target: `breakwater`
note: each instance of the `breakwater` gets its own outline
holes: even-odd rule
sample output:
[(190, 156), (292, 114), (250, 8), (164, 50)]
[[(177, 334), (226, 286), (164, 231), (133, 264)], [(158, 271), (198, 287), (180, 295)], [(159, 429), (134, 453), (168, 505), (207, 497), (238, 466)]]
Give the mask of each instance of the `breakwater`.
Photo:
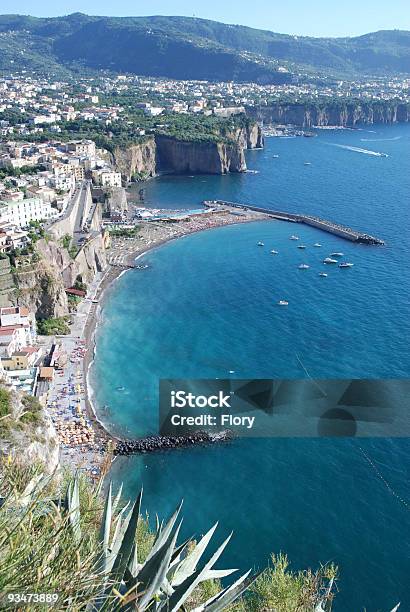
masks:
[(137, 454), (141, 454), (187, 447), (195, 445), (202, 445), (213, 444), (231, 439), (232, 435), (229, 431), (225, 431), (219, 434), (211, 434), (205, 431), (199, 431), (189, 435), (179, 436), (164, 436), (158, 435), (146, 437), (140, 439), (128, 440), (120, 440), (116, 441), (113, 451), (113, 456), (125, 456)]
[(220, 200), (204, 200), (203, 205), (210, 208), (220, 207), (225, 209), (232, 208), (262, 212), (276, 219), (289, 222), (306, 224), (353, 242), (372, 245), (383, 245), (386, 243), (381, 239), (355, 230), (351, 228), (328, 220), (313, 216), (274, 210), (252, 205)]

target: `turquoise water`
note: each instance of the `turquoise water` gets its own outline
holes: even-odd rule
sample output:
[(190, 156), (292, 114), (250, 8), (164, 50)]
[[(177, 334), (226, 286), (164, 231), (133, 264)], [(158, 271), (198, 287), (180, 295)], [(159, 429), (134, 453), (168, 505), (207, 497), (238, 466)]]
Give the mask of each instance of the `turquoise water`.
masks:
[[(289, 237), (296, 228), (281, 222), (256, 223), (222, 228), (182, 238), (144, 256), (151, 268), (127, 272), (111, 287), (103, 311), (104, 324), (98, 331), (96, 359), (91, 373), (96, 397), (101, 417), (115, 433), (132, 436), (157, 430), (157, 390), (159, 378), (266, 377), (304, 377), (297, 354), (312, 377), (407, 377), (410, 367), (410, 316), (408, 283), (410, 126), (376, 127), (371, 131), (321, 133), (316, 139), (268, 139), (265, 151), (247, 152), (248, 166), (260, 173), (219, 177), (164, 177), (147, 183), (147, 203), (153, 207), (194, 208), (206, 197), (227, 199), (322, 215), (386, 239), (386, 248), (355, 245), (308, 227), (297, 227), (297, 233), (308, 248), (302, 252)], [(133, 495), (143, 481), (145, 492), (145, 507), (151, 515), (167, 515), (183, 496), (185, 534), (200, 533), (219, 519), (221, 537), (233, 528), (235, 534), (223, 562), (242, 568), (265, 565), (271, 552), (286, 551), (295, 569), (332, 561), (339, 565), (341, 575), (336, 610), (388, 610), (400, 599), (403, 609), (410, 608), (409, 565), (409, 507), (402, 502), (410, 502), (408, 440), (247, 440), (218, 447), (188, 450), (116, 460), (112, 472), (115, 480), (124, 482), (128, 494)], [(324, 267), (320, 260), (334, 251), (342, 251), (355, 265), (353, 269), (326, 268), (328, 279), (317, 276)], [(339, 144), (388, 153), (389, 157), (378, 157), (334, 146)], [(290, 307), (281, 310), (274, 303), (285, 297)], [(363, 456), (361, 446), (378, 469), (379, 475)], [(309, 263), (310, 270), (298, 270), (299, 263)], [(259, 240), (265, 241), (265, 249), (255, 246)], [(268, 253), (273, 247), (280, 253), (274, 256)]]

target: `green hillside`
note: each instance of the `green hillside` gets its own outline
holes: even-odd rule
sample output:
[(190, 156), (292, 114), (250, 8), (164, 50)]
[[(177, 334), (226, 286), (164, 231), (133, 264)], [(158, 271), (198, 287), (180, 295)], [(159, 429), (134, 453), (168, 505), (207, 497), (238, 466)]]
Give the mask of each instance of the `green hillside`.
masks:
[(127, 18), (93, 17), (77, 13), (63, 17), (43, 19), (16, 15), (0, 15), (0, 70), (9, 71), (24, 69), (47, 72), (51, 71), (64, 73), (71, 68), (103, 69), (146, 75), (185, 79), (227, 80), (282, 83), (292, 80), (293, 74), (303, 70), (350, 76), (367, 74), (376, 75), (410, 74), (410, 31), (381, 31), (352, 38), (317, 38), (292, 36), (201, 19), (182, 17), (131, 17)]

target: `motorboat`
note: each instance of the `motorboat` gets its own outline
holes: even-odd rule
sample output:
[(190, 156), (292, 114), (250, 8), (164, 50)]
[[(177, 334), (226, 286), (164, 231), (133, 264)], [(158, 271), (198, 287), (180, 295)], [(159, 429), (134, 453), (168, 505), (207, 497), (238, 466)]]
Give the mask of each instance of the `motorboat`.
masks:
[(319, 243), (315, 243), (314, 246), (315, 247), (321, 247), (323, 246)]
[(277, 251), (273, 249), (271, 250), (271, 254), (278, 254), (278, 251)]
[(311, 162), (304, 162), (305, 167), (306, 166), (311, 165)]
[(304, 245), (298, 245), (297, 248), (302, 249), (306, 249), (306, 246)]
[(319, 276), (323, 277), (327, 277), (328, 275), (328, 274), (324, 272), (321, 272), (320, 271)]
[(259, 246), (264, 246), (264, 243), (260, 241), (256, 244)]
[(299, 240), (299, 237), (295, 235), (291, 235), (290, 238), (290, 240)]
[(279, 306), (288, 306), (289, 302), (285, 300), (280, 300), (278, 303)]
[(303, 263), (299, 265), (298, 268), (301, 269), (309, 269), (310, 267), (309, 265), (305, 264), (303, 264)]
[(342, 268), (350, 268), (354, 266), (354, 264), (349, 262), (341, 262), (340, 264), (339, 262), (339, 267)]
[(335, 259), (330, 258), (332, 257), (326, 257), (323, 261), (323, 263), (328, 264), (335, 264), (339, 262)]
[(331, 253), (331, 257), (343, 257), (344, 254), (341, 252), (333, 252), (335, 253)]
[(271, 157), (275, 158), (279, 158), (279, 155), (277, 154), (275, 154)]

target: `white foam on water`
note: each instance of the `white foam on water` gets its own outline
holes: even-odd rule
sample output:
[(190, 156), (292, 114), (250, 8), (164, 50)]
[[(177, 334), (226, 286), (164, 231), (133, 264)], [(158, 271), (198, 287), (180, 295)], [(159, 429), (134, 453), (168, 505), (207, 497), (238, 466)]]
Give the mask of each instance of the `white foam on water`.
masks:
[(394, 141), (398, 140), (402, 138), (401, 136), (398, 136), (390, 138), (370, 139), (362, 138), (360, 140), (363, 142), (379, 142), (390, 141)]
[(331, 143), (326, 143), (332, 146), (333, 146), (347, 150), (364, 154), (380, 157), (388, 157), (388, 155), (384, 153), (365, 149), (357, 147), (346, 145)]

